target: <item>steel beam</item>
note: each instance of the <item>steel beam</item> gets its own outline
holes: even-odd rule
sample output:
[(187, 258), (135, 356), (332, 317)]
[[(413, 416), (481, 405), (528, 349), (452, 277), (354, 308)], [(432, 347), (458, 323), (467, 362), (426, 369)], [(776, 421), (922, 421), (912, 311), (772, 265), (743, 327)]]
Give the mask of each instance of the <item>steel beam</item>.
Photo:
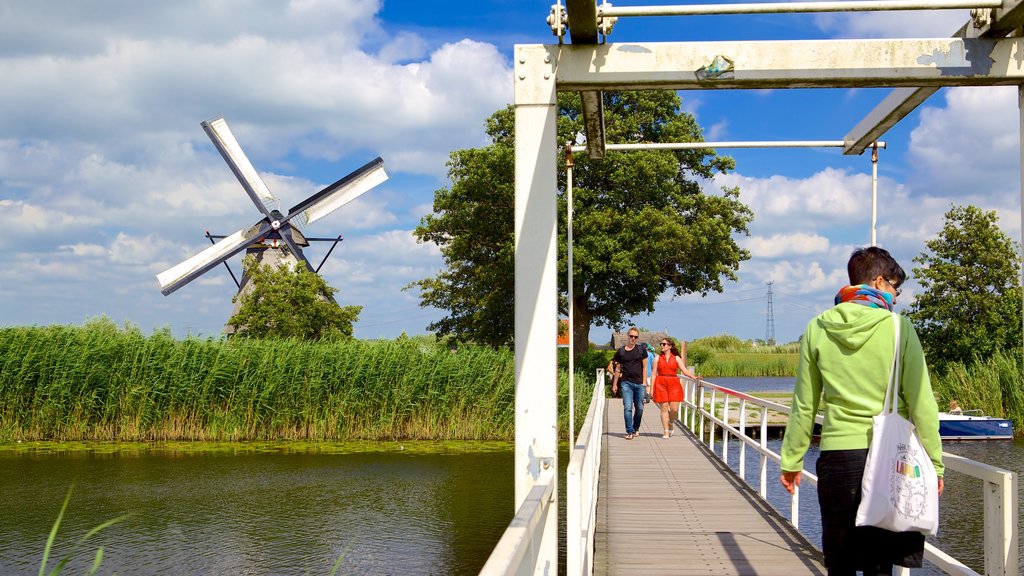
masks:
[[(937, 91), (937, 87), (895, 89), (845, 136), (848, 145), (844, 148), (844, 154), (860, 154), (870, 146), (873, 141), (879, 138), (889, 129)], [(1024, 24), (1024, 0), (1003, 0), (1001, 7), (990, 11), (980, 11), (978, 15), (989, 14), (988, 23), (984, 17), (979, 18), (980, 27), (975, 25), (974, 20), (966, 22), (952, 37), (1002, 38)]]
[[(949, 38), (943, 39), (832, 40), (678, 43), (630, 43), (561, 47), (556, 79), (559, 90), (714, 89), (743, 89), (821, 87), (911, 87), (1016, 85), (1024, 82), (1024, 38), (994, 39)], [(519, 46), (522, 52), (548, 50), (544, 45)]]
[[(558, 47), (536, 49), (515, 46), (515, 220), (514, 224), (515, 312), (515, 506), (518, 511), (533, 489), (558, 470), (557, 403), (557, 254), (557, 129), (557, 104), (554, 71)], [(537, 574), (554, 574), (558, 569), (558, 506), (552, 506), (546, 517), (539, 546)], [(557, 504), (557, 473), (552, 497)]]
[[(597, 45), (599, 40), (596, 0), (566, 0), (566, 4), (571, 41), (573, 45)], [(596, 159), (603, 158), (605, 154), (605, 141), (603, 107), (603, 100), (601, 91), (580, 91), (586, 138), (589, 156)]]

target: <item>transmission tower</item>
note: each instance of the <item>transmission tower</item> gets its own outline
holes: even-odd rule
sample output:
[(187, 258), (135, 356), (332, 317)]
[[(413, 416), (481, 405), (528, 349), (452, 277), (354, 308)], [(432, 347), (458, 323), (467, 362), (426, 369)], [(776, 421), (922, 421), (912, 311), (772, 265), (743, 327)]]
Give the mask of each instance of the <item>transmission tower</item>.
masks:
[(767, 284), (768, 288), (767, 299), (767, 309), (766, 332), (765, 342), (770, 346), (774, 346), (775, 342), (774, 319), (772, 286), (775, 281), (768, 281)]

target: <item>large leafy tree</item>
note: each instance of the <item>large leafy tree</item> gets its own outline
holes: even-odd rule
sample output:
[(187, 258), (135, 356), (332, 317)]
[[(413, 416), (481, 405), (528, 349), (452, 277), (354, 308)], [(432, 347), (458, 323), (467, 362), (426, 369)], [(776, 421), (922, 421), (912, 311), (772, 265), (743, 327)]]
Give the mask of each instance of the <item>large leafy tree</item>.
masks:
[[(585, 351), (591, 323), (620, 327), (630, 316), (653, 311), (657, 299), (666, 292), (676, 295), (722, 291), (722, 278), (734, 279), (740, 262), (750, 257), (734, 240), (735, 234), (745, 234), (752, 215), (733, 188), (714, 195), (703, 194), (698, 180), (734, 168), (732, 158), (716, 156), (710, 148), (693, 150), (610, 152), (600, 161), (578, 154), (574, 160), (574, 331), (576, 352)], [(421, 305), (446, 309), (449, 315), (429, 327), (438, 333), (497, 346), (510, 343), (514, 335), (514, 109), (508, 106), (485, 121), (490, 144), (481, 148), (453, 151), (448, 164), (451, 187), (436, 190), (432, 214), (425, 217), (414, 233), (421, 242), (434, 242), (440, 247), (447, 267), (436, 276), (410, 284), (421, 290)], [(672, 90), (604, 93), (605, 126), (608, 142), (702, 142), (702, 131), (691, 114), (680, 111), (680, 98)], [(559, 94), (558, 141), (576, 141), (584, 132), (582, 110), (578, 94)], [(559, 168), (560, 220), (560, 285), (563, 313), (566, 307), (565, 158)]]
[(937, 237), (926, 242), (927, 252), (923, 252), (912, 260), (921, 266), (913, 269), (914, 276), (923, 289), (906, 314), (913, 321), (931, 365), (940, 370), (950, 362), (969, 362), (976, 357), (988, 357), (997, 351), (1020, 348), (1022, 344), (1021, 294), (1019, 245), (998, 228), (996, 213), (973, 206), (954, 206), (946, 213), (944, 226)]
[(227, 321), (236, 329), (235, 335), (257, 338), (294, 338), (308, 340), (351, 337), (361, 306), (339, 306), (332, 297), (338, 290), (328, 285), (322, 277), (310, 271), (301, 263), (296, 263), (294, 267), (260, 264), (250, 255), (243, 260), (244, 272), (248, 279), (246, 289), (234, 297), (241, 302), (238, 312)]

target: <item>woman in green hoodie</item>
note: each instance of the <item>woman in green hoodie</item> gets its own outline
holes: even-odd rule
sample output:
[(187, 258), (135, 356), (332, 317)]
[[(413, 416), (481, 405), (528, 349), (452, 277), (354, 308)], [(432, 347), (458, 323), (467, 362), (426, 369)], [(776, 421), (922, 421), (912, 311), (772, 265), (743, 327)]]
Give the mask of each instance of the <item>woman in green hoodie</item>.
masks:
[[(829, 576), (854, 575), (859, 569), (865, 576), (892, 575), (893, 565), (920, 567), (923, 559), (924, 536), (916, 532), (896, 533), (873, 527), (855, 527), (855, 516), (861, 497), (861, 482), (872, 432), (872, 418), (881, 412), (892, 363), (894, 330), (891, 311), (907, 274), (886, 250), (877, 247), (855, 249), (848, 263), (850, 285), (841, 289), (835, 297), (835, 306), (811, 320), (802, 337), (796, 383), (781, 454), (781, 483), (791, 494), (800, 483), (803, 459), (809, 445), (820, 400), (824, 401), (824, 421), (821, 432), (820, 453), (816, 466), (819, 504), (821, 508), (823, 552)], [(938, 475), (938, 494), (943, 490), (943, 471), (941, 443), (938, 432), (938, 412), (920, 342), (910, 322), (901, 316), (901, 362), (899, 412), (913, 422)]]

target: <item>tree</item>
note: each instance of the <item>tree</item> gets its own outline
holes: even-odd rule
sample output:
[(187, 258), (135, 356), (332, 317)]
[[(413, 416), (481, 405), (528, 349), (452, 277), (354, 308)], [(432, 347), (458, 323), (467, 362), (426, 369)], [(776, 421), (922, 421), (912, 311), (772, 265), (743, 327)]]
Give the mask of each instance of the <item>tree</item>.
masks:
[(925, 243), (930, 253), (923, 252), (912, 260), (921, 266), (913, 269), (914, 276), (924, 291), (915, 298), (907, 314), (914, 324), (931, 365), (939, 370), (952, 361), (967, 363), (978, 357), (989, 357), (997, 351), (1020, 348), (1022, 344), (1021, 294), (1019, 245), (997, 227), (997, 213), (972, 206), (951, 208), (945, 215), (944, 227), (937, 237)]
[[(653, 311), (657, 299), (668, 290), (674, 295), (722, 291), (722, 278), (735, 279), (739, 263), (750, 256), (734, 242), (733, 234), (746, 233), (753, 214), (738, 199), (738, 189), (729, 189), (718, 195), (704, 195), (698, 181), (733, 168), (733, 159), (715, 155), (712, 149), (697, 150), (610, 152), (600, 161), (581, 155), (574, 158), (574, 347), (578, 354), (586, 350), (591, 323), (619, 328), (632, 315)], [(440, 247), (447, 268), (434, 277), (409, 284), (421, 290), (421, 305), (447, 310), (449, 315), (429, 327), (438, 333), (497, 346), (510, 344), (514, 335), (514, 109), (510, 106), (491, 115), (485, 126), (492, 143), (482, 148), (452, 151), (448, 164), (451, 187), (435, 191), (433, 213), (425, 217), (414, 232), (420, 242), (434, 242)], [(604, 92), (605, 130), (609, 142), (701, 142), (702, 131), (691, 115), (680, 111), (680, 97), (673, 91)], [(558, 94), (558, 140), (573, 141), (584, 132), (582, 110), (578, 93)], [(565, 174), (563, 157), (559, 169), (560, 266), (559, 283), (562, 312), (567, 311)]]
[(329, 286), (321, 276), (308, 270), (302, 263), (296, 263), (294, 267), (262, 265), (250, 256), (243, 259), (244, 273), (248, 278), (249, 287), (232, 300), (240, 299), (241, 305), (237, 313), (227, 322), (236, 328), (236, 335), (257, 338), (293, 338), (313, 340), (343, 337), (350, 337), (362, 306), (340, 306), (332, 299), (337, 289)]

